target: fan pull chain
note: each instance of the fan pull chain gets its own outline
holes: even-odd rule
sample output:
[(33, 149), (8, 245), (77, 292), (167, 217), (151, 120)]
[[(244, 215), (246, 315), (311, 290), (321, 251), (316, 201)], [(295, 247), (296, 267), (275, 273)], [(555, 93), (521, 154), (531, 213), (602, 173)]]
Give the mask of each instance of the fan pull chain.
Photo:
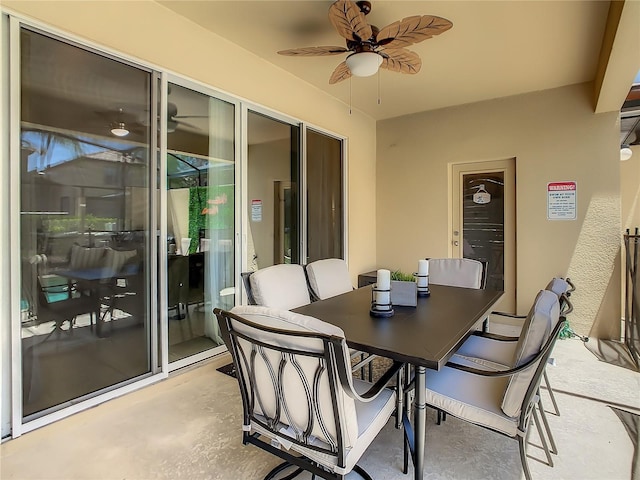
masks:
[(380, 85), (380, 69), (378, 69), (377, 74), (377, 104), (379, 105), (381, 104)]
[(352, 112), (352, 77), (349, 77), (349, 113), (351, 116)]

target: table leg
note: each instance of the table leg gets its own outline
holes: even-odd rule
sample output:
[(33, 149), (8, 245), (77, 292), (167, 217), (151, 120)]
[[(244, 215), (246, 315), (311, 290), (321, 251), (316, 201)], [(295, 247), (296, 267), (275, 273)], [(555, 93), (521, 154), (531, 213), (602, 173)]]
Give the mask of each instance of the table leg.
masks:
[(415, 480), (423, 480), (425, 449), (426, 417), (426, 367), (422, 366), (415, 366), (415, 392), (414, 415), (415, 456), (414, 457), (414, 476)]

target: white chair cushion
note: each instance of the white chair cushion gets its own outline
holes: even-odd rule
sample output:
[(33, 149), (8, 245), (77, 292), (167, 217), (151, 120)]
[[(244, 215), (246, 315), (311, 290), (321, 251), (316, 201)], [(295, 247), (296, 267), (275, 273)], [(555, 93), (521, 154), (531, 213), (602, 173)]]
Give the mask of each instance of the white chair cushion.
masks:
[(304, 271), (302, 266), (295, 264), (278, 264), (253, 272), (249, 278), (252, 291), (255, 301), (259, 305), (288, 310), (290, 310), (310, 303), (310, 298)]
[(478, 289), (482, 287), (483, 269), (482, 263), (476, 260), (461, 258), (449, 258), (445, 259), (429, 259), (429, 283), (443, 285)]
[[(484, 377), (467, 373), (449, 367), (445, 367), (438, 371), (428, 370), (426, 381), (426, 402), (430, 405), (475, 424), (483, 426), (512, 436), (516, 435), (518, 418), (506, 415), (500, 407), (508, 381), (508, 377)], [(459, 363), (478, 368), (471, 362), (463, 362)]]
[(346, 262), (343, 259), (331, 258), (316, 261), (309, 264), (306, 267), (310, 287), (317, 297), (321, 299), (325, 299), (353, 290), (350, 276)]
[[(340, 328), (315, 318), (284, 310), (251, 305), (234, 307), (231, 312), (260, 325), (291, 331), (319, 333), (344, 338), (344, 333)], [(289, 362), (284, 372), (283, 390), (286, 398), (296, 397), (300, 400), (287, 403), (289, 413), (295, 425), (306, 427), (308, 409), (299, 375)], [(274, 417), (276, 398), (271, 377), (274, 372), (270, 371), (266, 361), (261, 355), (256, 355), (255, 360), (257, 391), (263, 392), (259, 400), (255, 405), (255, 413), (259, 415), (265, 414)], [(313, 352), (323, 352), (322, 340), (314, 339), (304, 339), (271, 334), (253, 329), (245, 325), (234, 322), (234, 329), (269, 344)], [(345, 436), (348, 448), (354, 447), (358, 436), (358, 420), (354, 399), (348, 396), (339, 385), (339, 391), (335, 393), (338, 400), (338, 407), (343, 414)], [(328, 431), (335, 436), (332, 398), (334, 394), (330, 391), (326, 370), (321, 378), (319, 386), (319, 407)], [(319, 361), (309, 357), (297, 357), (300, 367), (308, 379), (313, 379)], [(273, 350), (265, 353), (272, 366), (279, 366), (281, 356)], [(316, 421), (312, 433), (319, 439), (324, 438), (324, 433)], [(239, 346), (245, 350), (248, 359), (250, 348), (244, 340), (239, 339)], [(345, 344), (345, 364), (348, 369), (350, 362)]]
[[(542, 290), (538, 294), (530, 312), (525, 320), (519, 339), (514, 352), (514, 357), (511, 364), (514, 368), (529, 361), (536, 356), (548, 338), (559, 318), (559, 305), (558, 298), (552, 291)], [(519, 412), (525, 394), (535, 370), (536, 363), (529, 368), (510, 377), (509, 384), (505, 393), (502, 408), (505, 413), (510, 416), (516, 416)]]
[(450, 361), (457, 363), (462, 363), (458, 360), (461, 358), (474, 363), (491, 370), (502, 370), (511, 368), (511, 363), (514, 358), (517, 340), (509, 341), (493, 339), (475, 335), (471, 335), (456, 352)]
[(559, 298), (563, 294), (569, 291), (571, 287), (570, 286), (567, 281), (561, 278), (555, 277), (549, 283), (544, 289), (554, 292)]

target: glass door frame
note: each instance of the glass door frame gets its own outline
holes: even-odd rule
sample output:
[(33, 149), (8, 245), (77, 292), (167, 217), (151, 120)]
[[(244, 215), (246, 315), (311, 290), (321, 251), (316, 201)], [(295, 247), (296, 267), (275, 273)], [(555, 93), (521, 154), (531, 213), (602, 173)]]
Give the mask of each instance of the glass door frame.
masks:
[[(21, 288), (19, 255), (10, 255), (10, 307), (11, 339), (11, 437), (16, 438), (23, 434), (66, 417), (156, 382), (167, 377), (168, 373), (166, 369), (158, 369), (157, 355), (158, 335), (162, 336), (154, 322), (150, 321), (150, 350), (149, 355), (150, 371), (141, 376), (133, 378), (114, 388), (55, 411), (27, 421), (23, 417), (22, 349), (20, 317), (20, 302)], [(19, 248), (21, 227), (20, 214), (20, 144), (21, 122), (20, 100), (21, 96), (21, 67), (20, 35), (22, 27), (52, 38), (151, 73), (152, 82), (156, 82), (159, 71), (147, 65), (143, 65), (120, 54), (113, 54), (83, 39), (78, 39), (68, 34), (37, 25), (13, 15), (8, 15), (8, 53), (9, 129), (8, 133), (9, 153), (9, 250), (14, 251)], [(156, 176), (157, 156), (152, 153), (158, 151), (158, 135), (151, 135), (149, 145), (149, 193), (157, 188)], [(157, 203), (155, 196), (149, 195), (149, 233), (157, 232)], [(157, 243), (151, 236), (148, 244), (150, 264), (149, 278), (153, 279), (156, 274)], [(154, 282), (150, 282), (149, 289), (150, 300), (149, 304), (150, 320), (157, 306), (157, 288)], [(152, 116), (152, 131), (157, 131), (157, 116), (154, 112)], [(152, 87), (151, 110), (155, 109), (156, 98)]]
[[(247, 119), (249, 110), (300, 128), (299, 161), (300, 208), (298, 221), (300, 226), (299, 249), (300, 258), (305, 259), (307, 255), (306, 210), (307, 206), (306, 133), (307, 128), (341, 140), (344, 182), (343, 187), (344, 251), (346, 260), (348, 252), (348, 139), (319, 127), (246, 100), (217, 90), (211, 86), (172, 72), (164, 68), (101, 45), (52, 26), (27, 18), (3, 8), (0, 12), (1, 21), (0, 34), (5, 41), (1, 46), (3, 53), (2, 72), (4, 76), (1, 83), (3, 104), (1, 123), (8, 126), (1, 134), (0, 147), (7, 160), (0, 168), (5, 173), (0, 190), (9, 227), (0, 240), (0, 246), (5, 253), (12, 251), (20, 245), (20, 188), (20, 138), (21, 124), (20, 101), (20, 29), (25, 27), (112, 59), (153, 73), (153, 91), (160, 96), (152, 99), (154, 109), (159, 105), (158, 111), (152, 117), (154, 131), (160, 131), (159, 135), (153, 135), (149, 158), (151, 171), (149, 188), (150, 230), (166, 240), (167, 224), (166, 162), (157, 160), (167, 157), (167, 128), (157, 129), (157, 121), (164, 125), (167, 119), (167, 89), (169, 81), (190, 88), (234, 105), (235, 163), (235, 234), (234, 257), (235, 281), (235, 304), (246, 304), (246, 295), (242, 287), (240, 274), (247, 265), (248, 194), (247, 189)], [(2, 422), (8, 420), (10, 432), (2, 431), (14, 439), (23, 434), (157, 382), (168, 377), (171, 371), (226, 351), (224, 345), (169, 365), (168, 358), (168, 337), (166, 303), (167, 270), (157, 263), (160, 259), (158, 248), (161, 243), (151, 240), (150, 244), (150, 309), (152, 334), (150, 359), (152, 371), (141, 378), (134, 378), (130, 382), (27, 422), (22, 419), (22, 356), (20, 314), (20, 261), (15, 255), (0, 262), (3, 278), (8, 279), (9, 287), (1, 294), (6, 301), (0, 309), (3, 324), (0, 334), (3, 349), (11, 350), (5, 361), (11, 361), (7, 367), (0, 358), (3, 374), (0, 389), (2, 408)], [(4, 370), (10, 370), (10, 381), (6, 378)], [(160, 90), (155, 89), (159, 81)]]

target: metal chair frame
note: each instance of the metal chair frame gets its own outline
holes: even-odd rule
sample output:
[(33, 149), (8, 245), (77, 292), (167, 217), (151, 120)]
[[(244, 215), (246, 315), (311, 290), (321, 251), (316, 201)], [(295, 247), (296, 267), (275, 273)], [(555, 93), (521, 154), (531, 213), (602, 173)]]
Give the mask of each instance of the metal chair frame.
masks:
[[(335, 457), (339, 468), (344, 468), (346, 464), (345, 438), (340, 423), (340, 412), (336, 395), (331, 397), (336, 438), (325, 438), (327, 447), (310, 444), (310, 437), (315, 421), (326, 431), (326, 420), (317, 406), (318, 384), (321, 375), (326, 372), (330, 390), (336, 393), (339, 382), (346, 394), (354, 398), (358, 396), (351, 388), (349, 378), (351, 371), (344, 361), (346, 345), (343, 338), (318, 333), (284, 330), (261, 325), (227, 311), (214, 309), (223, 337), (232, 356), (239, 384), (243, 407), (243, 444), (252, 444), (283, 459), (284, 463), (279, 465), (267, 474), (265, 480), (273, 478), (288, 467), (296, 467), (295, 471), (285, 478), (293, 478), (304, 470), (327, 480), (343, 480), (346, 476), (328, 470), (320, 464), (302, 455), (295, 455), (261, 439), (258, 432), (251, 433), (251, 424), (255, 423), (273, 435), (293, 444)], [(308, 424), (304, 431), (294, 428), (294, 436), (280, 430), (283, 423), (290, 425), (287, 399), (283, 390), (281, 372), (290, 366), (294, 368), (305, 388), (306, 399), (296, 399), (297, 403), (306, 402), (308, 409)], [(231, 320), (257, 330), (285, 337), (321, 340), (323, 347), (321, 352), (313, 352), (266, 343), (251, 337), (233, 328)], [(269, 418), (261, 406), (261, 398), (255, 380), (255, 360), (258, 355), (268, 364), (273, 390), (276, 394), (276, 406), (274, 416)], [(394, 362), (393, 366), (364, 394), (358, 395), (365, 399), (373, 398), (379, 394), (402, 366), (402, 362)], [(312, 378), (308, 378), (298, 364), (296, 357), (308, 357), (316, 359), (317, 367)], [(267, 359), (266, 351), (277, 352), (280, 362), (273, 366)], [(239, 338), (251, 344), (251, 352), (246, 352), (239, 344)], [(372, 480), (366, 472), (356, 465), (353, 469), (366, 479)], [(263, 413), (261, 418), (254, 413), (257, 403)]]
[[(517, 433), (514, 437), (482, 425), (478, 426), (518, 440), (520, 456), (526, 480), (531, 480), (531, 475), (526, 458), (526, 445), (530, 431), (529, 427), (531, 418), (534, 420), (550, 466), (554, 465), (550, 455), (550, 450), (542, 431), (535, 407), (539, 400), (539, 388), (545, 367), (560, 332), (567, 320), (562, 315), (549, 337), (536, 356), (527, 362), (515, 368), (505, 370), (491, 371), (469, 367), (464, 365), (448, 362), (446, 366), (472, 374), (489, 377), (511, 376), (533, 367), (536, 363), (535, 370), (522, 402), (518, 422)], [(408, 472), (408, 459), (407, 446), (405, 441), (405, 459), (404, 472)], [(474, 423), (466, 419), (460, 419)]]

